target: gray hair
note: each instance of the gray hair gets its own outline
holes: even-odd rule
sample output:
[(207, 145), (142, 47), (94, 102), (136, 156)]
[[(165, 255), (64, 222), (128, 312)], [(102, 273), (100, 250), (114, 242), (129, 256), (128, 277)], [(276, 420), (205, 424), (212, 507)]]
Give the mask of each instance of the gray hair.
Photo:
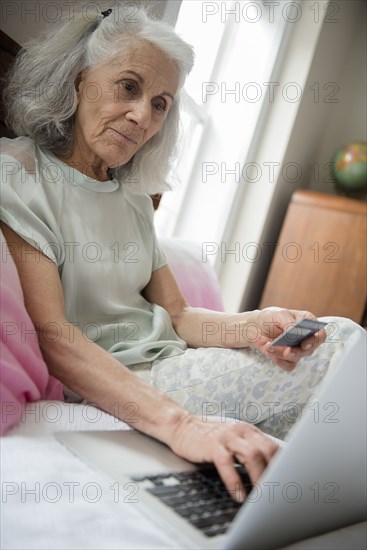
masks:
[[(145, 10), (139, 7), (131, 17), (126, 17), (126, 12), (120, 12), (118, 3), (109, 16), (96, 15), (86, 18), (84, 13), (75, 13), (72, 21), (66, 19), (56, 31), (54, 29), (43, 37), (25, 44), (14, 65), (4, 91), (5, 102), (8, 107), (7, 124), (18, 134), (32, 137), (40, 147), (62, 154), (68, 154), (72, 151), (74, 118), (77, 108), (77, 99), (75, 83), (82, 69), (93, 69), (113, 59), (134, 40), (145, 40), (160, 48), (178, 67), (180, 76), (179, 89), (183, 86), (186, 77), (193, 65), (193, 48), (183, 41), (167, 23), (150, 18)], [(179, 127), (179, 92), (162, 127), (134, 156), (128, 163), (113, 170), (113, 176), (131, 187), (135, 192), (158, 193), (170, 188), (166, 181), (176, 150)]]

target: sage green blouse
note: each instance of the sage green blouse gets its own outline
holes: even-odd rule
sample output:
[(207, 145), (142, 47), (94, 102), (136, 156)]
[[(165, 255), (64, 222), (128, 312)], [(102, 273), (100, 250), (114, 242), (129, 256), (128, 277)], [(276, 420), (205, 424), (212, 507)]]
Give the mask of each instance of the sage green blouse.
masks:
[(188, 346), (174, 331), (168, 313), (163, 308), (144, 299), (141, 293), (150, 280), (152, 272), (167, 264), (166, 258), (156, 238), (153, 222), (153, 209), (149, 196), (134, 193), (116, 180), (101, 182), (90, 178), (56, 158), (53, 154), (38, 147), (31, 138), (22, 137), (12, 140), (1, 138), (1, 219), (26, 241), (49, 257), (58, 267), (64, 295), (66, 319), (127, 366), (182, 353)]

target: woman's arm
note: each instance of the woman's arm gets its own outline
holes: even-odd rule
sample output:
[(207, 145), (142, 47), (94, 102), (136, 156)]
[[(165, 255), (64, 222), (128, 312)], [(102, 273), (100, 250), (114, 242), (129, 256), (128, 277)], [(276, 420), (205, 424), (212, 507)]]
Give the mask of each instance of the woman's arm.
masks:
[[(63, 293), (57, 268), (53, 262), (40, 252), (31, 246), (5, 225), (2, 224), (2, 229), (12, 255), (17, 267), (23, 290), (26, 308), (36, 328), (42, 353), (50, 373), (75, 392), (108, 412), (116, 415), (122, 420), (131, 415), (133, 407), (126, 407), (127, 403), (135, 403), (136, 407), (135, 421), (139, 423), (139, 429), (162, 440), (170, 438), (169, 429), (181, 418), (183, 411), (163, 394), (145, 384), (105, 350), (90, 340), (76, 327), (65, 319)], [(160, 415), (160, 409), (155, 407), (157, 399), (164, 404), (164, 419)], [(165, 429), (161, 431), (163, 424)]]
[(69, 388), (104, 410), (131, 424), (135, 428), (167, 444), (177, 454), (194, 462), (214, 462), (229, 491), (237, 498), (241, 498), (244, 490), (234, 466), (235, 457), (244, 463), (253, 481), (256, 482), (278, 448), (254, 426), (243, 423), (225, 426), (220, 422), (205, 422), (183, 410), (177, 403), (155, 388), (145, 383), (99, 346), (86, 338), (84, 334), (65, 319), (63, 294), (57, 268), (51, 260), (32, 247), (6, 226), (1, 225), (19, 273), (28, 312), (36, 328), (42, 353), (51, 374), (57, 378)]
[(324, 341), (326, 334), (324, 330), (320, 331), (313, 336), (303, 341), (300, 348), (271, 347), (272, 340), (300, 319), (307, 317), (312, 319), (316, 317), (309, 312), (272, 308), (235, 314), (229, 314), (198, 308), (189, 307), (167, 265), (153, 272), (150, 282), (144, 290), (144, 295), (149, 302), (159, 304), (166, 309), (171, 317), (174, 328), (178, 335), (187, 342), (190, 347), (214, 347), (237, 348), (253, 347), (258, 349), (280, 367), (286, 370), (293, 370), (300, 359), (304, 356), (309, 355)]

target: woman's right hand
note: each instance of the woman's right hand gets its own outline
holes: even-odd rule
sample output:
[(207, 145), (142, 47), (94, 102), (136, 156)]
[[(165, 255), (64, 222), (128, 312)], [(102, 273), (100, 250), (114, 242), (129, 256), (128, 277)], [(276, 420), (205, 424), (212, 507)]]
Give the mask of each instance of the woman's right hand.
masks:
[(204, 421), (200, 418), (185, 413), (180, 421), (178, 428), (174, 431), (174, 435), (170, 447), (176, 454), (192, 462), (200, 463), (213, 462), (228, 491), (235, 500), (242, 502), (246, 495), (245, 489), (235, 468), (235, 463), (240, 463), (244, 465), (252, 482), (257, 483), (265, 469), (279, 448), (277, 444), (254, 426), (245, 422), (223, 423), (217, 420)]

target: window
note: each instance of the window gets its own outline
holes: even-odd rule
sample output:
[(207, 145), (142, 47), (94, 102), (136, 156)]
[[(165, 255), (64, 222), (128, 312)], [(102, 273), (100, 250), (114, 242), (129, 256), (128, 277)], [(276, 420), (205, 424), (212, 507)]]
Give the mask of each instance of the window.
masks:
[(156, 228), (159, 236), (172, 236), (200, 243), (214, 243), (222, 241), (231, 221), (231, 212), (240, 186), (256, 180), (258, 168), (250, 159), (251, 149), (257, 136), (261, 130), (261, 122), (272, 99), (276, 84), (276, 63), (285, 34), (286, 20), (296, 19), (291, 8), (296, 6), (296, 2), (290, 2), (286, 14), (277, 1), (210, 2), (183, 0), (176, 25), (177, 32), (195, 48), (196, 60), (195, 66), (185, 85), (182, 120), (183, 124), (183, 136), (177, 173), (180, 183), (175, 185), (174, 191), (165, 193), (156, 215)]

